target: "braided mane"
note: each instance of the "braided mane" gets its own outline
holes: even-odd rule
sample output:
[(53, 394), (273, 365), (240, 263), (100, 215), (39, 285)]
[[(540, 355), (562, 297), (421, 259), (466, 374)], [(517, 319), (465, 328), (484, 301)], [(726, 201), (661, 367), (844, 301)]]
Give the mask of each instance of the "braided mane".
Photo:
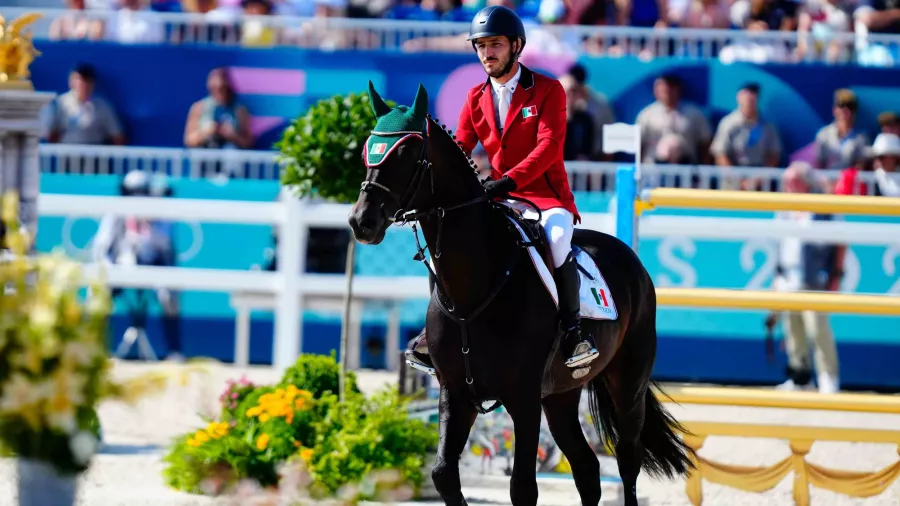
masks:
[(472, 169), (477, 173), (477, 165), (473, 159), (464, 151), (460, 142), (456, 140), (456, 136), (452, 132), (451, 130), (447, 128), (445, 124), (441, 123), (438, 119), (430, 115), (427, 115), (426, 118), (442, 129), (454, 142), (461, 154), (463, 154), (466, 160), (469, 164)]

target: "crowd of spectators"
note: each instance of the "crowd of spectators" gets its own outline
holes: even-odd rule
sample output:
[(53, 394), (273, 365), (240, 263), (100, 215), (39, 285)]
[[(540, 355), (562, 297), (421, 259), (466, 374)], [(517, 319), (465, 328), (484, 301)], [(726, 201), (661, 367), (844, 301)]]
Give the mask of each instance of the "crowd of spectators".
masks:
[[(633, 122), (640, 127), (642, 140), (642, 164), (715, 165), (723, 168), (715, 185), (726, 188), (752, 190), (775, 190), (774, 184), (734, 175), (730, 167), (785, 167), (789, 161), (777, 129), (766, 117), (759, 104), (761, 94), (765, 93), (757, 83), (747, 83), (737, 91), (735, 109), (716, 121), (695, 105), (683, 100), (684, 82), (676, 74), (663, 74), (656, 79), (653, 89), (655, 101), (647, 105), (633, 118), (617, 118), (606, 96), (591, 88), (585, 68), (576, 63), (560, 79), (567, 96), (567, 134), (564, 143), (564, 158), (568, 161), (611, 161), (614, 157), (603, 152), (602, 127), (619, 121)], [(842, 192), (869, 193), (858, 174), (864, 171), (874, 171), (879, 180), (874, 193), (895, 194), (900, 182), (893, 179), (896, 167), (894, 157), (900, 155), (900, 118), (894, 111), (883, 111), (878, 118), (880, 132), (866, 132), (857, 125), (858, 97), (847, 88), (835, 91), (832, 110), (833, 121), (821, 128), (815, 136), (810, 164), (813, 168), (845, 171), (837, 183)], [(126, 145), (125, 130), (114, 106), (94, 92), (98, 75), (92, 65), (80, 64), (70, 74), (70, 90), (53, 100), (44, 112), (44, 140), (53, 143), (92, 145)], [(207, 95), (198, 99), (185, 114), (183, 141), (186, 148), (224, 149), (253, 149), (255, 140), (249, 125), (252, 113), (237, 96), (224, 69), (212, 69), (207, 80)], [(204, 173), (220, 173), (229, 171), (217, 163), (205, 168)], [(480, 160), (479, 167), (489, 167), (485, 156), (477, 150), (473, 156)]]
[[(694, 54), (698, 49), (690, 44), (679, 44), (676, 38), (658, 39), (656, 35), (635, 38), (609, 34), (544, 29), (555, 25), (612, 26), (665, 29), (672, 28), (791, 32), (800, 34), (794, 39), (723, 38), (707, 40), (703, 52), (726, 61), (796, 61), (811, 59), (839, 62), (853, 59), (870, 65), (889, 65), (900, 57), (897, 46), (867, 41), (868, 33), (900, 34), (900, 0), (64, 0), (71, 12), (54, 20), (51, 36), (62, 39), (107, 39), (123, 43), (186, 42), (195, 41), (238, 42), (248, 46), (292, 45), (330, 49), (375, 47), (381, 42), (377, 33), (357, 27), (340, 28), (326, 22), (330, 18), (380, 18), (426, 22), (450, 21), (467, 22), (484, 5), (504, 5), (516, 10), (525, 21), (531, 34), (529, 45), (543, 51), (580, 51), (608, 55), (635, 54), (645, 57)], [(410, 31), (402, 47), (406, 51), (428, 50), (465, 51), (467, 46), (459, 36), (424, 36)], [(171, 23), (141, 13), (155, 11), (203, 14), (203, 21)], [(239, 19), (241, 14), (255, 17)]]

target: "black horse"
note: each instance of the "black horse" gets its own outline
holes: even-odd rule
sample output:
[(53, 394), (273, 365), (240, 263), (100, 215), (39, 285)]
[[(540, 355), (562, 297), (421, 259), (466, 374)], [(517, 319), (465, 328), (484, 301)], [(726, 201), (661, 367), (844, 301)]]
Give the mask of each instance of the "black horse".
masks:
[[(378, 121), (363, 151), (368, 171), (348, 220), (357, 240), (366, 244), (379, 244), (391, 222), (419, 222), (435, 269), (431, 269), (420, 246), (416, 258), (425, 262), (436, 282), (426, 317), (428, 345), (440, 385), (440, 438), (432, 479), (446, 505), (464, 506), (458, 463), (475, 418), (503, 403), (515, 424), (515, 457), (509, 493), (515, 506), (536, 506), (538, 494), (535, 470), (542, 406), (552, 435), (569, 462), (583, 505), (597, 506), (601, 497), (599, 460), (583, 435), (577, 414), (583, 386), (588, 386), (595, 428), (614, 446), (627, 505), (637, 506), (636, 481), (641, 467), (653, 477), (685, 475), (692, 467), (692, 452), (677, 434), (686, 431), (666, 412), (649, 387), (656, 351), (656, 297), (652, 280), (633, 250), (616, 238), (596, 231), (576, 229), (573, 242), (594, 258), (606, 279), (618, 309), (618, 319), (603, 321), (582, 319), (582, 331), (593, 333), (600, 355), (577, 380), (557, 352), (560, 335), (556, 307), (530, 259), (526, 247), (540, 244), (543, 232), (525, 242), (511, 221), (509, 207), (488, 201), (470, 160), (447, 131), (427, 114), (428, 98), (420, 84), (413, 107), (386, 105), (369, 82), (369, 95)], [(485, 401), (494, 401), (494, 407), (485, 410)]]

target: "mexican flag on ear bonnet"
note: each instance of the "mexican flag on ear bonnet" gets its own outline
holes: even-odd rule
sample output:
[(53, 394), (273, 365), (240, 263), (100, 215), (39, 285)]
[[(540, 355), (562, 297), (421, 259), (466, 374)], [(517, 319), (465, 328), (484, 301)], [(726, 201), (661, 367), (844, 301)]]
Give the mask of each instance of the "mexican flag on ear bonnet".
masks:
[(428, 97), (424, 88), (420, 83), (412, 108), (403, 105), (399, 105), (392, 109), (384, 102), (375, 89), (371, 81), (369, 81), (368, 92), (373, 111), (377, 120), (376, 125), (366, 143), (365, 150), (365, 159), (368, 166), (377, 166), (399, 145), (405, 140), (412, 137), (422, 138), (426, 130), (426, 117), (428, 109)]

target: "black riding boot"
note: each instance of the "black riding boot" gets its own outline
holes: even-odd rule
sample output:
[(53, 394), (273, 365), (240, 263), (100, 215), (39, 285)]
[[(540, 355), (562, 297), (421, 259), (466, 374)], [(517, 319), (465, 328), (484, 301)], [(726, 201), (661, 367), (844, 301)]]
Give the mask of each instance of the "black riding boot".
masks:
[[(436, 374), (433, 364), (428, 354), (426, 337), (426, 330), (424, 327), (421, 333), (408, 343), (408, 348), (404, 353), (407, 365), (415, 369), (429, 374), (433, 376)], [(430, 293), (434, 293), (434, 281), (433, 276), (429, 272), (429, 285)]]
[(587, 365), (597, 358), (598, 353), (590, 336), (586, 340), (582, 337), (580, 325), (580, 299), (579, 294), (580, 282), (575, 257), (571, 252), (562, 265), (556, 269), (554, 276), (557, 286), (559, 298), (559, 313), (561, 328), (564, 332), (563, 341), (563, 349), (571, 349), (570, 358), (566, 360), (566, 366), (573, 368), (579, 368)]

